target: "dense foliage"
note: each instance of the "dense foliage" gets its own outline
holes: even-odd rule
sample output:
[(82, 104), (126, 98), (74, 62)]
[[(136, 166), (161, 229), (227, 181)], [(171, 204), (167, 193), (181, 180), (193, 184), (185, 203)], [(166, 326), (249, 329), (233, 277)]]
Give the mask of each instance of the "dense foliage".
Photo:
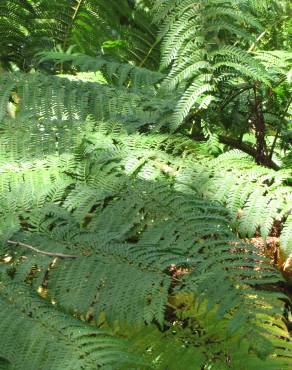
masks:
[[(289, 331), (291, 308), (289, 293), (292, 268), (292, 192), (291, 59), (291, 17), (289, 1), (236, 0), (1, 0), (0, 5), (0, 338), (0, 369), (30, 370), (117, 369), (201, 370), (206, 369), (260, 369), (289, 370), (292, 365), (292, 350)], [(268, 240), (275, 239), (277, 246), (271, 252)]]

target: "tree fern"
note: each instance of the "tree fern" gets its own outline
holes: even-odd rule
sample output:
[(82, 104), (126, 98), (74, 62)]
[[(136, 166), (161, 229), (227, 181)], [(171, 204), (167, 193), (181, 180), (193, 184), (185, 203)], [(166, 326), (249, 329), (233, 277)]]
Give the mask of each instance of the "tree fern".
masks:
[[(155, 7), (157, 21), (162, 23), (161, 36), (163, 41), (162, 48), (162, 58), (161, 69), (170, 68), (169, 74), (165, 81), (164, 86), (173, 90), (181, 83), (188, 87), (182, 95), (172, 119), (172, 128), (176, 129), (192, 109), (196, 112), (207, 108), (215, 98), (219, 98), (216, 92), (220, 85), (220, 81), (231, 81), (235, 77), (239, 80), (261, 81), (268, 86), (270, 76), (259, 61), (246, 51), (246, 46), (253, 40), (256, 32), (260, 32), (262, 27), (254, 15), (255, 10), (252, 4), (239, 4), (233, 1), (202, 1), (195, 3), (189, 0), (175, 2), (159, 2)], [(241, 47), (235, 47), (232, 40), (236, 36)]]
[[(0, 57), (0, 331), (6, 334), (0, 340), (0, 369), (187, 369), (290, 369), (292, 361), (289, 333), (290, 301), (285, 293), (287, 283), (275, 264), (289, 277), (291, 269), (291, 173), (287, 156), (286, 169), (276, 171), (256, 164), (254, 160), (273, 168), (281, 166), (280, 158), (289, 148), (289, 62), (288, 39), (284, 29), (275, 36), (273, 29), (285, 24), (285, 2), (245, 0), (240, 2), (232, 0), (120, 1), (88, 0), (34, 1), (5, 0), (0, 7), (0, 31), (3, 35)], [(279, 257), (273, 264), (265, 251), (244, 238), (269, 237), (273, 231), (280, 235)], [(255, 158), (238, 150), (228, 151), (228, 145), (243, 149)], [(180, 133), (169, 133), (180, 126)]]
[[(184, 171), (191, 159), (191, 169), (198, 152), (189, 154), (183, 159), (172, 157), (171, 139), (166, 136), (156, 136), (118, 134), (117, 128), (102, 124), (95, 129), (91, 126), (80, 126), (80, 138), (75, 138), (75, 148), (70, 167), (61, 167), (55, 171), (51, 187), (46, 189), (47, 195), (39, 188), (34, 192), (41, 193), (45, 202), (31, 202), (13, 209), (14, 217), (8, 217), (7, 210), (12, 206), (3, 203), (1, 224), (3, 257), (12, 256), (12, 261), (5, 265), (2, 285), (9, 290), (9, 275), (18, 284), (28, 283), (30, 292), (44, 288), (47, 303), (54, 302), (54, 308), (80, 318), (89, 317), (95, 321), (112, 325), (117, 321), (122, 325), (152, 325), (156, 323), (165, 330), (169, 325), (167, 313), (171, 306), (179, 314), (181, 306), (174, 303), (182, 294), (187, 301), (205, 302), (201, 325), (206, 333), (199, 341), (202, 348), (211, 340), (209, 356), (205, 356), (200, 349), (198, 361), (203, 364), (214, 361), (218, 345), (212, 339), (215, 335), (222, 347), (227, 339), (232, 351), (232, 366), (237, 369), (241, 353), (250, 353), (250, 364), (270, 355), (277, 358), (275, 366), (271, 361), (271, 368), (289, 368), (289, 345), (282, 340), (280, 346), (286, 350), (280, 352), (277, 335), (286, 336), (281, 319), (282, 312), (281, 295), (264, 290), (265, 284), (277, 284), (281, 279), (280, 275), (271, 267), (268, 260), (258, 254), (254, 247), (242, 243), (232, 232), (229, 226), (228, 211), (217, 202), (211, 201), (212, 193), (204, 191), (205, 199), (192, 191), (192, 181), (180, 190), (180, 171)], [(26, 244), (46, 253), (74, 255), (74, 259), (66, 258), (55, 261), (53, 257), (43, 255), (27, 249)], [(183, 269), (187, 272), (176, 278), (174, 290), (172, 286), (171, 266)], [(221, 329), (215, 333), (210, 324), (210, 317), (220, 322)], [(186, 314), (190, 324), (195, 318), (191, 302)], [(144, 159), (137, 165), (128, 167), (128, 161), (132, 162), (134, 155)], [(191, 356), (195, 353), (191, 344), (181, 348), (180, 353), (186, 350)], [(222, 170), (226, 165), (223, 159), (216, 159), (214, 165)], [(6, 188), (6, 196), (15, 194), (19, 190)], [(231, 343), (240, 339), (243, 346), (236, 349)], [(65, 174), (68, 179), (67, 187), (61, 184), (60, 180)], [(280, 328), (278, 335), (268, 329), (275, 325)], [(191, 360), (188, 356), (185, 363), (191, 368)], [(229, 157), (236, 163), (236, 156), (233, 152)], [(246, 168), (253, 168), (252, 163), (246, 161)], [(39, 171), (32, 171), (37, 182)], [(151, 364), (152, 357), (146, 357)], [(211, 171), (213, 163), (209, 160)], [(137, 353), (143, 348), (138, 346)]]
[(65, 50), (74, 44), (79, 51), (94, 56), (98, 52), (102, 50), (110, 54), (122, 54), (124, 59), (145, 66), (156, 67), (159, 54), (159, 50), (155, 44), (156, 29), (155, 25), (149, 26), (150, 17), (147, 11), (142, 7), (131, 7), (127, 0), (120, 1), (118, 5), (115, 1), (91, 0), (50, 1), (52, 2), (31, 0), (23, 2), (16, 0), (6, 0), (1, 6), (1, 37), (3, 49), (1, 53), (1, 59), (16, 63), (22, 69), (28, 69), (36, 64), (34, 54), (41, 50), (50, 48), (59, 45)]

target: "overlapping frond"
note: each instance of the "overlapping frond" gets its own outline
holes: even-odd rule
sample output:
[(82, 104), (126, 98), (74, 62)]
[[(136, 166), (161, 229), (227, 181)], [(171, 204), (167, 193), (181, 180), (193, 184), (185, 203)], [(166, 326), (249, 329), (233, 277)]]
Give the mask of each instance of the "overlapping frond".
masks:
[(13, 0), (6, 0), (1, 3), (0, 13), (1, 27), (0, 31), (1, 39), (1, 61), (9, 63), (14, 62), (20, 69), (30, 69), (35, 63), (34, 54), (41, 50), (48, 49), (58, 45), (67, 50), (70, 46), (75, 45), (77, 51), (95, 56), (102, 50), (109, 53), (119, 54), (127, 61), (132, 61), (138, 65), (154, 68), (158, 65), (159, 49), (155, 43), (156, 33), (156, 27), (151, 22), (148, 12), (142, 7), (131, 6), (128, 1), (122, 0), (118, 3), (112, 0), (108, 1), (100, 0), (75, 0), (47, 1), (29, 0), (25, 1)]
[[(40, 151), (31, 154), (35, 161), (30, 161), (30, 183), (26, 174), (22, 184), (33, 187), (32, 196), (27, 195), (23, 204), (17, 200), (13, 209), (18, 189), (10, 186), (17, 171), (10, 171), (3, 186), (6, 202), (1, 205), (2, 255), (13, 259), (2, 266), (6, 277), (2, 284), (8, 293), (14, 297), (8, 282), (12, 275), (15, 284), (29, 284), (32, 292), (43, 288), (48, 303), (53, 302), (54, 308), (81, 318), (86, 317), (96, 321), (113, 324), (140, 326), (157, 324), (165, 329), (170, 325), (168, 315), (170, 309), (192, 328), (201, 325), (205, 334), (197, 339), (200, 347), (208, 346), (209, 356), (198, 350), (198, 364), (206, 365), (210, 359), (218, 365), (226, 360), (222, 356), (216, 361), (217, 342), (230, 347), (225, 356), (232, 356), (231, 367), (238, 368), (240, 356), (250, 354), (249, 364), (261, 363), (268, 355), (270, 368), (289, 368), (290, 349), (282, 318), (283, 307), (280, 299), (286, 298), (278, 293), (265, 290), (265, 286), (277, 285), (282, 280), (279, 274), (253, 246), (242, 242), (234, 234), (229, 225), (229, 212), (218, 201), (226, 204), (222, 194), (215, 193), (212, 184), (196, 188), (203, 174), (198, 171), (187, 181), (182, 177), (191, 162), (193, 167), (196, 158), (202, 158), (203, 150), (178, 137), (173, 139), (165, 135), (127, 135), (123, 128), (105, 124), (88, 126), (79, 123), (79, 139), (72, 137), (72, 151), (60, 155), (48, 148), (44, 155), (50, 154), (56, 159), (44, 168), (45, 176), (35, 168)], [(218, 177), (214, 176), (216, 166), (226, 184), (226, 173), (233, 173), (225, 164), (227, 154), (209, 164), (215, 186), (218, 191)], [(247, 171), (249, 180), (255, 167), (249, 159), (230, 153), (230, 162)], [(178, 329), (178, 348), (189, 353), (185, 359), (187, 368), (192, 368), (191, 358), (196, 352), (190, 343), (183, 349), (184, 334)], [(58, 259), (32, 251), (25, 246), (31, 246), (45, 253), (61, 253), (66, 257)], [(51, 179), (45, 187), (37, 187), (40, 177)], [(273, 174), (262, 173), (263, 182), (273, 181)], [(184, 159), (174, 156), (180, 144)], [(136, 349), (139, 353), (146, 344), (142, 340)], [(173, 279), (173, 269), (184, 271)], [(160, 348), (154, 343), (153, 356)], [(250, 200), (258, 190), (250, 190)], [(217, 321), (220, 329), (215, 330), (212, 325)], [(15, 164), (21, 173), (27, 169)], [(235, 341), (243, 344), (236, 349)], [(145, 357), (153, 364), (150, 354)], [(160, 361), (166, 361), (164, 352)], [(44, 357), (40, 351), (39, 362)]]
[[(235, 78), (237, 82), (243, 80), (260, 81), (269, 86), (271, 76), (261, 63), (248, 51), (248, 47), (255, 39), (255, 34), (262, 32), (262, 26), (254, 14), (255, 10), (250, 2), (223, 1), (202, 1), (196, 2), (189, 0), (182, 1), (159, 1), (154, 7), (157, 22), (161, 22), (162, 54), (161, 68), (170, 70), (162, 86), (168, 89), (174, 90), (180, 85), (187, 86), (179, 101), (171, 121), (171, 126), (174, 130), (180, 125), (191, 111), (197, 112), (210, 106), (213, 101), (220, 97), (217, 93), (222, 81), (231, 83)], [(234, 45), (236, 39), (237, 46)]]
[[(10, 283), (6, 284), (2, 281), (0, 288), (1, 326), (1, 337), (0, 356), (4, 358), (13, 369), (55, 369), (63, 370), (103, 368), (122, 368), (126, 363), (128, 367), (144, 364), (142, 360), (130, 354), (128, 350), (129, 344), (116, 338), (109, 332), (98, 330), (87, 324), (62, 313), (31, 292), (27, 287)], [(16, 297), (11, 301), (11, 294)]]
[[(79, 79), (72, 79), (67, 77), (46, 75), (38, 73), (28, 74), (20, 74), (2, 74), (0, 80), (2, 90), (0, 94), (1, 118), (7, 115), (7, 106), (11, 94), (16, 91), (20, 100), (18, 117), (24, 119), (31, 118), (40, 120), (37, 128), (42, 129), (42, 123), (55, 120), (72, 122), (83, 120), (91, 116), (103, 120), (118, 120), (124, 122), (128, 125), (129, 130), (133, 131), (141, 126), (153, 124), (159, 125), (160, 120), (170, 111), (170, 105), (175, 97), (171, 97), (165, 101), (161, 100), (153, 87), (149, 86), (141, 90), (131, 90), (124, 86), (118, 88), (114, 85), (101, 84), (91, 81), (83, 81)], [(153, 75), (146, 73), (143, 77), (143, 72), (139, 73), (133, 77), (133, 86), (147, 83), (147, 78), (152, 79)]]
[[(289, 90), (291, 53), (278, 47), (279, 51), (260, 51), (258, 43), (271, 43), (273, 24), (266, 27), (268, 18), (276, 24), (278, 15), (283, 17), (285, 4), (264, 0), (157, 0), (57, 0), (3, 0), (0, 8), (0, 369), (10, 370), (55, 369), (185, 370), (212, 369), (256, 370), (260, 369), (287, 370), (292, 366), (292, 348), (288, 329), (291, 303), (285, 292), (287, 284), (277, 266), (281, 268), (284, 276), (291, 277), (292, 265), (291, 171), (288, 156), (283, 160), (284, 168), (277, 171), (257, 165), (252, 157), (238, 150), (227, 151), (223, 144), (233, 143), (258, 159), (259, 132), (262, 136), (262, 151), (272, 168), (277, 167), (273, 160), (289, 149), (289, 125), (285, 126), (290, 112)], [(273, 234), (276, 246), (272, 252), (265, 244)], [(267, 134), (272, 135), (269, 139), (270, 151), (265, 140)], [(180, 133), (168, 133), (180, 127)], [(162, 44), (162, 60), (158, 53)]]
[(157, 84), (163, 77), (162, 73), (150, 71), (150, 70), (127, 63), (121, 63), (114, 60), (108, 60), (104, 57), (100, 56), (94, 58), (87, 55), (76, 53), (57, 51), (51, 51), (49, 52), (44, 52), (40, 53), (40, 64), (47, 61), (51, 61), (55, 62), (55, 65), (62, 65), (65, 63), (69, 63), (72, 67), (76, 67), (83, 72), (94, 72), (101, 71), (108, 81), (109, 82), (120, 87), (125, 85), (132, 88), (137, 89)]

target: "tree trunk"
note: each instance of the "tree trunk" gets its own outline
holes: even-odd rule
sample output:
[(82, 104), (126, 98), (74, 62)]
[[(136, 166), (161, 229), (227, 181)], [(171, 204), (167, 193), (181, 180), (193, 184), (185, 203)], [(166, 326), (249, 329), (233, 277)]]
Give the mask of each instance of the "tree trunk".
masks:
[(260, 164), (267, 165), (269, 161), (268, 160), (269, 158), (267, 152), (267, 147), (265, 139), (265, 132), (266, 128), (265, 124), (264, 117), (262, 110), (262, 103), (258, 96), (257, 91), (257, 87), (255, 84), (254, 89), (254, 96), (255, 100), (254, 109), (255, 115), (254, 120), (254, 124), (256, 140), (256, 154), (255, 158), (257, 163)]

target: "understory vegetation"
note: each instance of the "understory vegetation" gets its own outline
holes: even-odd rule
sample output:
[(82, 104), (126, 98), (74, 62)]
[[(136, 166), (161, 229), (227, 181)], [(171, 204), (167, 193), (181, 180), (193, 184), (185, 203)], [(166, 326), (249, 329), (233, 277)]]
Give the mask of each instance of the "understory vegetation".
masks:
[(266, 0), (1, 0), (0, 5), (0, 370), (154, 369), (161, 370), (287, 370), (292, 368), (292, 348), (291, 339), (292, 229), (291, 18), (291, 2)]

